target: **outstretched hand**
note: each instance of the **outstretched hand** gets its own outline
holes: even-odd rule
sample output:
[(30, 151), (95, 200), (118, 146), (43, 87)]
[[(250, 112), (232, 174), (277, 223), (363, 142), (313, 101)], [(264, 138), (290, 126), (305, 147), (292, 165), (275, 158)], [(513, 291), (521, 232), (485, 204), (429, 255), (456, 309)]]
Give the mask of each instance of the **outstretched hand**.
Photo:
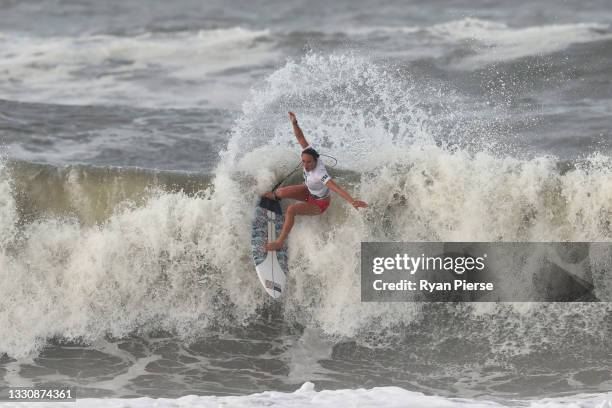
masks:
[(297, 120), (296, 116), (293, 112), (289, 111), (288, 114), (289, 114), (289, 118), (292, 124), (297, 124)]
[(357, 209), (360, 208), (364, 208), (368, 207), (368, 204), (366, 202), (359, 200), (354, 200), (352, 203), (353, 207)]

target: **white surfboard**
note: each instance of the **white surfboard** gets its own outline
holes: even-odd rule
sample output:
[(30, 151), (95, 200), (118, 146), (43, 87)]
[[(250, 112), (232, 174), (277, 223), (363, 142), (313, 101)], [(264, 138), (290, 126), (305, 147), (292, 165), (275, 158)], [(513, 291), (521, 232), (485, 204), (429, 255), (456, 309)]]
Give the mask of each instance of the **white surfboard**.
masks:
[(275, 299), (281, 296), (285, 287), (286, 275), (288, 269), (287, 250), (286, 244), (279, 251), (265, 251), (265, 243), (268, 241), (274, 241), (280, 233), (283, 223), (283, 216), (281, 207), (279, 202), (262, 197), (259, 202), (256, 208), (252, 229), (252, 250), (255, 267), (258, 277), (262, 285), (268, 294)]

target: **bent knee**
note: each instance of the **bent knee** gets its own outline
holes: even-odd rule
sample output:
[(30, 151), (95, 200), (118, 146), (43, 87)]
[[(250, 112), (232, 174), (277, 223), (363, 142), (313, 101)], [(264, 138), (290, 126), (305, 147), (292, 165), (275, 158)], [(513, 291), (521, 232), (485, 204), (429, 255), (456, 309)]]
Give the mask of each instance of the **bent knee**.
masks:
[(275, 190), (274, 193), (278, 198), (284, 198), (284, 193), (285, 189), (286, 188), (282, 187)]

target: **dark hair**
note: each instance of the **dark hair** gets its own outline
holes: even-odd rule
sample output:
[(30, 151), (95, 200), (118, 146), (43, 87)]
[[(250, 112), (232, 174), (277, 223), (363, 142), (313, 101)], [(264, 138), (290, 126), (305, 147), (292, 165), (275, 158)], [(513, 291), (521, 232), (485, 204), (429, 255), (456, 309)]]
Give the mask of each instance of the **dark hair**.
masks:
[(310, 147), (308, 147), (302, 151), (302, 154), (306, 154), (311, 155), (314, 159), (318, 159), (320, 155), (319, 154), (316, 150)]

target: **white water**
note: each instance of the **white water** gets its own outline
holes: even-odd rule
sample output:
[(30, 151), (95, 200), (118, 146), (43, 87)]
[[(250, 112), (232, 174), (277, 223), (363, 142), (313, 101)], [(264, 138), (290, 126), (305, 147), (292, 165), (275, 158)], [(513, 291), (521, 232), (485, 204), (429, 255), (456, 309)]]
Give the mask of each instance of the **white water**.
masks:
[[(188, 340), (204, 333), (211, 324), (232, 325), (250, 322), (263, 301), (259, 284), (250, 270), (250, 225), (254, 200), (298, 160), (298, 150), (290, 132), (285, 111), (295, 110), (309, 140), (340, 160), (335, 178), (352, 194), (370, 203), (369, 210), (357, 212), (337, 197), (323, 217), (299, 219), (289, 239), (291, 275), (283, 302), (285, 319), (316, 328), (333, 338), (354, 337), (422, 319), (419, 304), (369, 304), (360, 302), (358, 245), (365, 240), (518, 241), (609, 241), (612, 234), (606, 221), (612, 212), (612, 174), (610, 157), (599, 155), (587, 159), (584, 165), (561, 175), (550, 156), (525, 161), (482, 150), (476, 154), (436, 145), (436, 117), (423, 112), (412, 100), (411, 85), (379, 65), (352, 55), (322, 56), (311, 54), (276, 71), (244, 106), (210, 188), (196, 196), (155, 190), (140, 204), (125, 202), (117, 206), (105, 221), (94, 225), (68, 213), (63, 217), (41, 214), (16, 228), (19, 217), (10, 173), (3, 167), (0, 195), (0, 278), (4, 283), (0, 288), (0, 351), (16, 358), (36, 354), (51, 336), (94, 342), (108, 333), (119, 338), (130, 333), (164, 329)], [(515, 320), (519, 325), (540, 318), (543, 309), (556, 321), (545, 322), (539, 329), (526, 329), (522, 345), (516, 344), (511, 352), (521, 353), (545, 331), (552, 331), (560, 339), (569, 334), (562, 322), (576, 311), (562, 305), (531, 305), (506, 313), (506, 306), (480, 305), (476, 314)], [(596, 337), (610, 304), (579, 305), (586, 324), (570, 330)], [(77, 174), (66, 185), (76, 206), (87, 207), (87, 198)], [(605, 298), (610, 289), (609, 277), (602, 276), (595, 283), (596, 294)]]
[[(10, 32), (0, 33), (0, 88), (4, 98), (16, 101), (76, 105), (122, 105), (146, 108), (199, 108), (213, 105), (234, 108), (244, 99), (247, 90), (253, 82), (249, 75), (261, 76), (272, 65), (282, 64), (285, 54), (278, 51), (279, 41), (291, 34), (267, 29), (256, 30), (238, 26), (228, 28), (168, 33), (147, 33), (129, 36), (95, 35), (41, 37)], [(612, 38), (609, 24), (585, 23), (514, 27), (501, 23), (473, 18), (465, 18), (429, 26), (369, 27), (345, 30), (350, 35), (355, 34), (358, 41), (368, 40), (380, 33), (418, 37), (419, 41), (409, 52), (388, 50), (388, 55), (400, 54), (407, 60), (428, 56), (442, 57), (457, 48), (468, 52), (452, 58), (449, 68), (470, 70), (531, 56), (546, 56), (578, 44), (594, 43)], [(285, 83), (284, 86), (298, 88), (300, 83)]]
[[(95, 408), (135, 408), (155, 406), (160, 408), (171, 407), (196, 407), (207, 408), (228, 407), (245, 408), (266, 406), (287, 408), (356, 406), (362, 408), (375, 408), (383, 406), (390, 408), (460, 408), (464, 407), (481, 408), (527, 407), (534, 408), (612, 408), (612, 394), (590, 395), (581, 395), (559, 398), (547, 398), (539, 400), (515, 400), (504, 403), (482, 400), (430, 396), (396, 387), (380, 387), (369, 389), (352, 389), (314, 391), (314, 383), (306, 382), (299, 389), (292, 393), (270, 391), (244, 396), (230, 396), (226, 397), (189, 395), (177, 399), (151, 398), (117, 399), (113, 398), (101, 399), (87, 398), (78, 400), (78, 407)], [(44, 402), (46, 403), (29, 403), (28, 406), (42, 406), (51, 408), (72, 407), (75, 403)], [(0, 408), (16, 407), (19, 403), (0, 403)]]
[(3, 74), (0, 85), (5, 98), (22, 102), (36, 102), (73, 105), (114, 104), (147, 108), (189, 108), (206, 106), (211, 99), (222, 105), (228, 104), (232, 106), (244, 97), (242, 89), (248, 85), (230, 77), (210, 79), (216, 73), (250, 65), (257, 65), (275, 59), (276, 55), (268, 43), (256, 41), (270, 34), (267, 30), (250, 30), (239, 27), (232, 28), (161, 34), (146, 33), (138, 36), (122, 37), (107, 35), (84, 35), (80, 37), (39, 37), (8, 33), (0, 37), (0, 70)]
[(466, 55), (453, 58), (450, 68), (470, 70), (477, 69), (493, 64), (499, 64), (525, 57), (543, 57), (566, 49), (574, 45), (608, 40), (612, 38), (611, 28), (609, 24), (593, 23), (556, 24), (522, 27), (512, 27), (502, 23), (468, 17), (463, 19), (427, 26), (396, 26), (368, 27), (350, 30), (355, 34), (364, 35), (374, 35), (382, 33), (409, 36), (423, 36), (422, 40), (431, 47), (418, 47), (405, 57), (411, 59), (415, 56), (442, 55), (442, 51), (438, 50), (439, 46), (460, 45), (468, 46), (470, 52)]

